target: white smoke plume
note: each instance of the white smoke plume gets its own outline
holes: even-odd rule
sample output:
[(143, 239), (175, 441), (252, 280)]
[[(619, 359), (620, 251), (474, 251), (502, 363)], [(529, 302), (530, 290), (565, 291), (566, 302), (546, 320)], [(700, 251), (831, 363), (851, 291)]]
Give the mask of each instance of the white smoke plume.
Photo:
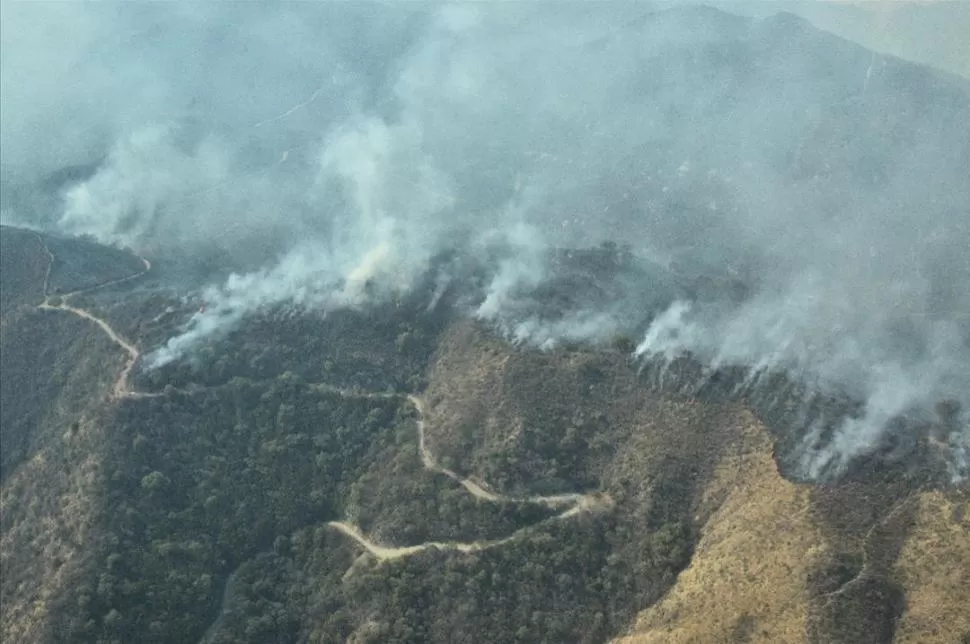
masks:
[[(637, 257), (662, 257), (690, 284), (744, 282), (745, 297), (703, 294), (679, 300), (650, 323), (637, 352), (642, 356), (691, 353), (711, 366), (741, 364), (759, 371), (783, 370), (821, 389), (841, 390), (866, 402), (864, 416), (847, 421), (829, 441), (807, 446), (803, 466), (811, 476), (839, 468), (876, 447), (898, 414), (929, 414), (940, 398), (970, 403), (970, 102), (962, 82), (862, 49), (786, 15), (753, 20), (702, 8), (602, 4), (213, 4), (9, 4), (3, 8), (1, 210), (5, 219), (90, 235), (155, 254), (223, 252), (233, 262), (204, 294), (206, 308), (146, 361), (159, 367), (236, 328), (245, 317), (283, 304), (325, 310), (408, 293), (439, 253), (452, 249), (486, 258), (495, 266), (472, 313), (501, 327), (512, 340), (549, 348), (562, 341), (600, 341), (633, 327), (629, 303), (584, 304), (550, 319), (522, 303), (550, 277), (550, 249), (621, 241)], [(967, 453), (966, 415), (950, 440), (953, 454)], [(648, 300), (661, 286), (644, 277), (640, 288), (616, 291)], [(641, 310), (654, 314), (659, 295)]]

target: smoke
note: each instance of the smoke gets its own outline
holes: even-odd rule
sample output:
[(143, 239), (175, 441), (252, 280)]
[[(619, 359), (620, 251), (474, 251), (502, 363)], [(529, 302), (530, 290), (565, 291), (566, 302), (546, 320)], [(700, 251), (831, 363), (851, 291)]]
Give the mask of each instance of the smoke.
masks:
[[(316, 310), (360, 306), (409, 293), (443, 252), (455, 252), (488, 271), (468, 312), (499, 327), (514, 341), (548, 348), (564, 341), (596, 341), (646, 328), (636, 353), (642, 357), (694, 355), (710, 366), (744, 365), (758, 372), (783, 370), (821, 390), (839, 391), (866, 401), (864, 414), (806, 444), (801, 466), (809, 476), (825, 476), (878, 447), (899, 415), (930, 417), (938, 399), (954, 399), (970, 410), (970, 105), (965, 90), (922, 69), (834, 38), (789, 15), (752, 20), (694, 6), (655, 11), (629, 5), (458, 4), (449, 6), (353, 4), (215, 5), (16, 5), (3, 8), (3, 217), (122, 243), (152, 254), (223, 252), (232, 264), (202, 292), (207, 306), (145, 361), (151, 369), (179, 359), (236, 328), (248, 316), (283, 305)], [(629, 245), (628, 266), (613, 257), (597, 275), (614, 278), (615, 287), (560, 276), (555, 249), (592, 247), (608, 239)], [(967, 453), (966, 417), (950, 437), (952, 454)], [(437, 298), (460, 277), (439, 267)], [(722, 286), (742, 282), (741, 296)]]
[(740, 2), (725, 0), (716, 0), (710, 4), (733, 12), (761, 17), (771, 15), (781, 8), (806, 18), (819, 28), (861, 44), (879, 53), (888, 54), (962, 75), (970, 78), (970, 44), (965, 36), (970, 30), (970, 6), (961, 2), (940, 2), (936, 0), (839, 0), (831, 1), (805, 0), (747, 0)]
[(331, 125), (348, 118), (384, 84), (385, 59), (408, 41), (412, 20), (421, 10), (357, 6), (303, 8), (252, 4), (50, 3), (11, 2), (4, 5), (2, 27), (2, 192), (0, 210), (4, 219), (88, 234), (155, 253), (229, 251), (239, 269), (277, 260), (299, 240), (328, 234), (328, 215), (309, 199), (317, 176), (321, 140)]

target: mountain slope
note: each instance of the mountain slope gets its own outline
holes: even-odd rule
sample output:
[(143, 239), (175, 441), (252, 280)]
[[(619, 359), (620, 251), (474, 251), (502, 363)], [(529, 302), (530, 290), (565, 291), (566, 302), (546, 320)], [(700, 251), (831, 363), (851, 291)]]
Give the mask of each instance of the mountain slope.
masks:
[[(675, 372), (659, 390), (650, 371), (640, 373), (618, 349), (563, 348), (547, 352), (514, 348), (481, 326), (459, 318), (424, 321), (408, 304), (345, 319), (275, 322), (277, 336), (256, 320), (191, 368), (178, 367), (115, 391), (128, 356), (101, 326), (68, 310), (37, 310), (38, 296), (26, 296), (4, 315), (6, 338), (38, 337), (4, 349), (4, 382), (51, 382), (39, 390), (4, 388), (9, 403), (34, 424), (4, 417), (3, 550), (3, 633), (11, 641), (186, 641), (208, 634), (209, 641), (259, 641), (266, 636), (364, 641), (459, 641), (468, 633), (491, 633), (495, 641), (602, 641), (625, 632), (624, 641), (945, 641), (963, 635), (968, 548), (965, 492), (925, 488), (933, 479), (874, 461), (837, 486), (820, 487), (786, 481), (773, 460), (772, 431), (740, 402), (680, 388)], [(310, 375), (327, 379), (315, 384), (285, 370), (290, 359), (260, 359), (273, 337), (284, 354), (289, 342), (324, 347), (332, 364)], [(170, 305), (154, 296), (125, 296), (123, 290), (89, 299), (105, 326)], [(399, 383), (426, 383), (420, 397), (361, 386), (360, 373), (389, 373)], [(263, 379), (222, 378), (227, 358)], [(356, 334), (363, 328), (376, 339), (362, 353)], [(22, 448), (8, 452), (6, 444), (18, 435)], [(136, 333), (154, 328), (140, 323), (125, 327)]]
[(809, 573), (820, 564), (825, 546), (820, 530), (812, 523), (810, 487), (789, 482), (781, 478), (771, 457), (771, 443), (763, 426), (750, 417), (741, 440), (727, 449), (703, 495), (712, 512), (704, 524), (691, 562), (664, 599), (639, 615), (630, 636), (620, 638), (620, 642), (688, 642), (737, 641), (798, 642), (803, 638), (810, 605), (806, 583)]
[[(962, 91), (918, 67), (890, 60), (873, 72), (871, 53), (782, 15), (756, 24), (709, 9), (678, 9), (648, 16), (581, 48), (642, 55), (634, 83), (615, 88), (635, 120), (651, 118), (655, 132), (593, 172), (566, 173), (590, 182), (542, 204), (565, 229), (596, 211), (602, 229), (652, 241), (672, 255), (653, 265), (611, 242), (593, 249), (549, 248), (545, 281), (515, 291), (489, 324), (475, 318), (495, 271), (516, 259), (514, 247), (484, 258), (446, 248), (412, 290), (356, 308), (323, 311), (264, 305), (212, 317), (194, 279), (208, 265), (176, 266), (184, 256), (147, 259), (90, 241), (4, 228), (0, 240), (0, 593), (0, 637), (5, 642), (804, 642), (970, 641), (970, 532), (967, 489), (948, 480), (947, 419), (901, 421), (893, 434), (826, 484), (794, 479), (793, 457), (815, 422), (826, 431), (863, 404), (849, 396), (824, 395), (780, 372), (751, 379), (744, 363), (707, 373), (694, 358), (635, 361), (633, 340), (676, 298), (728, 308), (758, 300), (763, 283), (829, 267), (814, 254), (819, 231), (835, 230), (833, 256), (866, 274), (846, 309), (865, 317), (869, 296), (883, 295), (909, 269), (937, 284), (916, 307), (960, 344), (963, 258), (959, 217), (968, 187), (970, 105)], [(914, 210), (952, 227), (917, 231), (928, 253), (868, 253), (864, 221), (908, 224)], [(458, 167), (454, 182), (504, 200), (510, 182), (501, 143)], [(544, 329), (588, 320), (569, 316), (609, 308), (618, 319), (612, 341), (582, 343)], [(149, 370), (140, 356), (206, 321), (221, 327), (181, 359)], [(598, 115), (594, 100), (562, 122), (536, 118), (537, 144)], [(908, 249), (916, 233), (899, 226), (882, 249)], [(915, 357), (924, 349), (905, 315), (889, 333), (912, 339)], [(772, 213), (765, 220), (724, 218), (730, 208)], [(853, 281), (857, 272), (845, 270), (830, 281)], [(421, 148), (438, 144), (429, 130)]]
[(966, 608), (970, 602), (970, 501), (966, 492), (949, 494), (939, 491), (923, 492), (915, 500), (917, 507), (914, 519), (914, 525), (895, 565), (896, 574), (907, 589), (907, 606), (897, 627), (896, 642), (940, 642), (967, 641), (970, 631), (970, 612)]
[(51, 620), (59, 611), (56, 598), (72, 592), (97, 540), (97, 517), (100, 504), (103, 446), (108, 440), (101, 417), (113, 374), (121, 367), (123, 358), (114, 343), (96, 328), (75, 317), (35, 308), (42, 302), (50, 261), (41, 236), (4, 227), (0, 236), (0, 285), (7, 303), (0, 318), (0, 360), (3, 366), (0, 381), (0, 529), (0, 562), (3, 572), (0, 588), (3, 597), (0, 621), (4, 638), (10, 641), (42, 641), (54, 636), (49, 630)]

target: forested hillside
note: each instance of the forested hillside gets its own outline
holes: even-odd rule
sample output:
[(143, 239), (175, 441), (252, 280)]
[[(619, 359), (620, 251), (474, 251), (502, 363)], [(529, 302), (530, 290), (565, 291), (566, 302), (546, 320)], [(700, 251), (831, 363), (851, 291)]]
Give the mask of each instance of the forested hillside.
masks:
[(156, 293), (107, 289), (49, 296), (44, 310), (45, 237), (4, 228), (4, 239), (22, 241), (20, 253), (5, 253), (0, 274), (10, 303), (3, 316), (3, 633), (6, 641), (149, 642), (386, 641), (601, 642), (618, 636), (633, 641), (952, 642), (967, 637), (970, 557), (966, 489), (941, 486), (930, 458), (917, 467), (873, 461), (839, 484), (821, 486), (787, 481), (772, 458), (774, 437), (757, 410), (716, 390), (692, 391), (671, 371), (664, 387), (630, 360), (628, 339), (602, 348), (564, 347), (547, 352), (513, 347), (481, 325), (403, 302), (382, 309), (323, 317), (275, 315), (253, 321), (191, 362), (116, 382), (130, 355), (96, 323), (77, 312), (90, 312), (123, 340), (138, 347), (164, 332), (186, 305)]
[(838, 38), (789, 13), (750, 19), (703, 6), (624, 3), (10, 3), (4, 6), (0, 218), (0, 252), (0, 640), (4, 644), (605, 643), (970, 644), (970, 99), (967, 82)]

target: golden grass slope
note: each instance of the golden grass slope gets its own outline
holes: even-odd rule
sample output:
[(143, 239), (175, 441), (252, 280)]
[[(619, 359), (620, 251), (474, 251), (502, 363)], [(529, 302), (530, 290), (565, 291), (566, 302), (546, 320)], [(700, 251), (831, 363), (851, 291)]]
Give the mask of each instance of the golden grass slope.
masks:
[(915, 523), (895, 565), (895, 574), (907, 590), (907, 607), (896, 628), (895, 643), (939, 644), (959, 642), (970, 634), (970, 500), (965, 494), (930, 491), (919, 495)]
[[(806, 642), (806, 623), (813, 606), (806, 581), (809, 574), (829, 557), (827, 542), (813, 518), (809, 486), (795, 484), (781, 477), (773, 460), (768, 432), (752, 417), (739, 442), (729, 446), (705, 492), (702, 507), (713, 502), (715, 508), (704, 525), (694, 556), (664, 599), (640, 613), (630, 633), (616, 640), (625, 644), (739, 642)], [(966, 491), (927, 491), (913, 497), (918, 505), (914, 522), (892, 572), (906, 591), (906, 609), (895, 627), (895, 643), (957, 643), (970, 636), (970, 503)]]
[(803, 642), (809, 605), (805, 577), (821, 556), (823, 539), (811, 520), (809, 489), (782, 479), (772, 458), (771, 444), (765, 428), (746, 411), (747, 419), (740, 440), (729, 446), (704, 494), (704, 504), (717, 504), (705, 525), (691, 563), (664, 599), (641, 613), (631, 633), (617, 641), (629, 644), (749, 641), (754, 642)]

